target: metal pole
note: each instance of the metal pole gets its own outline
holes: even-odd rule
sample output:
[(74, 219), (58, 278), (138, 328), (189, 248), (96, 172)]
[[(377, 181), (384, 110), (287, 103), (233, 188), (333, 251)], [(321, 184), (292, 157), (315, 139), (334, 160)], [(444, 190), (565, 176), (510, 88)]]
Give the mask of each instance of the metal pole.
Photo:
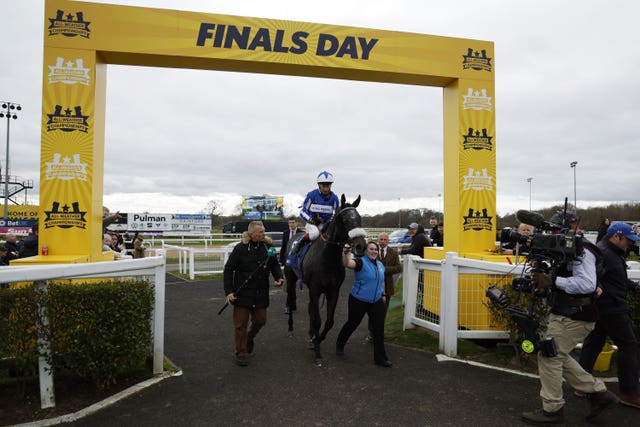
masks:
[(577, 216), (577, 201), (576, 182), (576, 172), (578, 161), (574, 161), (570, 163), (570, 167), (573, 169), (574, 181), (574, 209)]
[(398, 198), (398, 228), (401, 228), (401, 217), (400, 202), (400, 198)]
[(10, 133), (10, 122), (11, 116), (8, 112), (7, 117), (7, 124), (6, 147), (6, 154), (5, 171), (4, 194), (5, 197), (4, 202), (4, 218), (5, 226), (8, 226), (8, 193), (9, 171), (9, 155)]
[(531, 204), (532, 198), (532, 182), (533, 178), (532, 177), (528, 177), (527, 180), (529, 184), (529, 188), (530, 192), (529, 197), (529, 209), (531, 212), (532, 208), (532, 202)]

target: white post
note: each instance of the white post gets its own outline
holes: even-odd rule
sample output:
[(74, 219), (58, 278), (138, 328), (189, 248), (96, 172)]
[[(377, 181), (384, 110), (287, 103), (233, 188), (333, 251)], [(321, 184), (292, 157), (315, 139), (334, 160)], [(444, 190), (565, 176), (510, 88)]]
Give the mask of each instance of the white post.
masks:
[(444, 264), (442, 270), (441, 283), (440, 322), (439, 349), (446, 355), (452, 357), (457, 357), (457, 339), (458, 317), (458, 266), (453, 263), (458, 254), (454, 252), (447, 252)]
[[(37, 344), (39, 351), (38, 363), (39, 377), (41, 409), (55, 407), (55, 398), (53, 378), (53, 372), (49, 361), (51, 357), (51, 352), (50, 343), (48, 339), (49, 325), (49, 320), (46, 311), (46, 307), (42, 306), (40, 299), (38, 302), (38, 310), (40, 321), (40, 325), (38, 325)], [(47, 290), (47, 285), (46, 281), (36, 281), (35, 284), (37, 290), (43, 292), (46, 296)]]
[(163, 257), (164, 261), (162, 265), (155, 267), (154, 288), (155, 297), (154, 302), (153, 325), (153, 374), (161, 374), (163, 371), (164, 355), (164, 329), (165, 307), (165, 292), (166, 258), (166, 252), (162, 251), (158, 251), (159, 255)]
[(404, 255), (403, 264), (403, 297), (404, 309), (403, 330), (413, 328), (414, 326), (411, 322), (411, 318), (415, 317), (415, 313), (417, 301), (417, 283), (418, 285), (420, 271), (415, 264), (414, 259), (419, 259), (419, 257), (412, 255)]
[(195, 276), (195, 257), (194, 255), (195, 251), (191, 248), (189, 248), (189, 276), (190, 280), (194, 280)]

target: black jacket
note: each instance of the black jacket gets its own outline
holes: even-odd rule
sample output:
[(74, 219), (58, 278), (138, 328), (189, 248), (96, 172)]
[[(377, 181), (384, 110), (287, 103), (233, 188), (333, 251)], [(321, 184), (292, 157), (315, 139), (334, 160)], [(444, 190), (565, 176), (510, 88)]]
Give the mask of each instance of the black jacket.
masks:
[(266, 308), (269, 304), (269, 274), (271, 273), (276, 280), (282, 279), (282, 273), (277, 258), (268, 256), (268, 250), (271, 246), (271, 239), (267, 237), (264, 242), (252, 242), (245, 231), (241, 242), (235, 246), (224, 267), (224, 285), (225, 295), (234, 292), (237, 298), (232, 304), (242, 307), (253, 308)]
[(601, 314), (612, 313), (610, 314), (626, 313), (630, 311), (627, 299), (627, 293), (635, 287), (635, 283), (627, 278), (627, 267), (625, 261), (625, 252), (613, 244), (605, 236), (597, 245), (604, 257), (604, 263), (605, 271), (602, 283), (598, 285), (603, 288), (603, 293), (596, 301), (598, 307)]
[(407, 248), (402, 248), (401, 253), (399, 250), (399, 253), (404, 255), (409, 254), (416, 255), (422, 258), (424, 255), (424, 248), (430, 246), (431, 246), (429, 241), (425, 233), (424, 227), (421, 225), (419, 225), (418, 229), (413, 237), (412, 236), (411, 245)]

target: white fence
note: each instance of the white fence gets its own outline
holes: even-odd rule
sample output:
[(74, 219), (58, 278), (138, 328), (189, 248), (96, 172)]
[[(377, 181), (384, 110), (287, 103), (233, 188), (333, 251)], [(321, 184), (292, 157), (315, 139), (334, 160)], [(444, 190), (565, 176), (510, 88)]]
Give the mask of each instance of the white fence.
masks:
[[(443, 261), (423, 259), (413, 255), (405, 256), (403, 264), (403, 277), (404, 329), (419, 326), (435, 332), (439, 334), (439, 350), (451, 357), (457, 356), (457, 338), (480, 339), (500, 339), (509, 337), (508, 331), (494, 330), (486, 326), (492, 323), (486, 305), (489, 301), (484, 295), (490, 284), (506, 285), (511, 283), (511, 279), (521, 273), (523, 264), (513, 265), (457, 257), (457, 253), (449, 252)], [(633, 280), (640, 280), (640, 263), (629, 263), (628, 277)]]
[(196, 275), (215, 274), (222, 273), (229, 255), (233, 249), (232, 245), (220, 247), (202, 248), (194, 248), (186, 246), (180, 246), (167, 244), (162, 241), (162, 249), (166, 251), (174, 251), (178, 253), (178, 257), (179, 273), (188, 275), (190, 280), (194, 280)]
[[(13, 266), (0, 269), (0, 283), (25, 282), (35, 282), (39, 288), (46, 290), (48, 280), (76, 278), (95, 278), (132, 277), (145, 276), (154, 286), (155, 295), (151, 324), (153, 339), (153, 374), (163, 373), (164, 346), (165, 277), (166, 265), (165, 255), (161, 252), (158, 256), (146, 258), (106, 262), (75, 264), (60, 264), (29, 266)], [(41, 404), (42, 409), (55, 406), (55, 400), (53, 384), (53, 374), (45, 356), (40, 356), (38, 361)], [(38, 346), (45, 355), (50, 351), (49, 343), (39, 337)], [(49, 319), (43, 318), (42, 323), (46, 328)]]

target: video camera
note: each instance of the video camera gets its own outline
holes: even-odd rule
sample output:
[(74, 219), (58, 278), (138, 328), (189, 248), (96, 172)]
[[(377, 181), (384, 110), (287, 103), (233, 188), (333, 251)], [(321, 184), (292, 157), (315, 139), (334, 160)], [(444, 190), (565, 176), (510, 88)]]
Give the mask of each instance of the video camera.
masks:
[(561, 218), (558, 214), (552, 218), (552, 222), (545, 221), (543, 216), (537, 213), (519, 209), (516, 214), (518, 221), (535, 227), (533, 235), (526, 235), (509, 228), (502, 229), (499, 238), (501, 243), (515, 243), (528, 247), (527, 261), (534, 259), (550, 260), (553, 265), (560, 262), (570, 261), (583, 254), (583, 237), (570, 228), (568, 223), (577, 221), (574, 216), (565, 212)]
[(584, 252), (583, 237), (575, 232), (569, 225), (574, 222), (578, 222), (576, 216), (567, 212), (567, 199), (565, 199), (565, 209), (552, 217), (550, 221), (545, 221), (543, 215), (525, 210), (517, 210), (516, 217), (518, 221), (535, 227), (533, 235), (526, 235), (508, 228), (501, 230), (500, 237), (500, 243), (515, 243), (526, 247), (526, 261), (521, 276), (513, 279), (511, 285), (514, 291), (518, 292), (518, 301), (523, 293), (528, 293), (530, 297), (527, 310), (512, 304), (508, 295), (496, 285), (487, 288), (486, 295), (494, 306), (509, 313), (512, 319), (524, 332), (524, 338), (521, 344), (522, 350), (526, 353), (533, 353), (539, 350), (540, 345), (537, 330), (540, 322), (535, 313), (535, 299), (539, 297), (545, 297), (549, 295), (547, 289), (539, 290), (533, 286), (530, 273), (539, 272), (547, 274), (555, 272), (559, 265), (574, 260)]

